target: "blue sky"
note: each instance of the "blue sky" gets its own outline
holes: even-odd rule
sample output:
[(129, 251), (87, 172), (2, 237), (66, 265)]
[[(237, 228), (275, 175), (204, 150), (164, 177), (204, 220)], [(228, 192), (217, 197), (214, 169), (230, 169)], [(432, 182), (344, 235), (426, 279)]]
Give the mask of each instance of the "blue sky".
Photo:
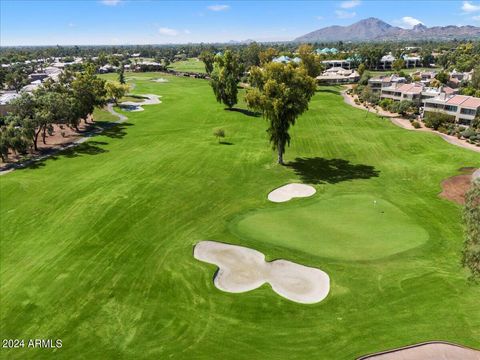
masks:
[(393, 25), (404, 27), (411, 27), (420, 21), (427, 26), (448, 25), (480, 25), (480, 1), (385, 1), (359, 0), (337, 1), (184, 1), (96, 0), (40, 1), (0, 0), (0, 45), (45, 45), (154, 44), (200, 42), (217, 42), (251, 39), (262, 41), (290, 40), (311, 31), (330, 25), (348, 25), (366, 17), (377, 17)]

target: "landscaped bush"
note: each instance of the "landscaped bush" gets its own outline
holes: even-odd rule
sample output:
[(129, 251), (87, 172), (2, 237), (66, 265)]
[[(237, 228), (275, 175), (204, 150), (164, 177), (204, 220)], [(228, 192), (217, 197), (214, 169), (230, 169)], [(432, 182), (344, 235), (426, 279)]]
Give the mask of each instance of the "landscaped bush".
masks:
[(379, 106), (385, 110), (389, 110), (391, 105), (395, 102), (391, 99), (386, 98), (379, 101)]
[(450, 115), (441, 113), (439, 112), (426, 112), (424, 115), (424, 123), (426, 127), (431, 128), (435, 130), (439, 130), (440, 126), (446, 128), (447, 125), (450, 124), (454, 123), (454, 117)]
[(472, 139), (471, 138), (475, 136), (476, 136), (476, 132), (472, 129), (470, 128), (468, 128), (461, 133), (462, 137), (473, 140), (477, 139), (476, 138)]
[(416, 129), (417, 129), (421, 128), (421, 124), (417, 121), (413, 121), (412, 124), (412, 126)]

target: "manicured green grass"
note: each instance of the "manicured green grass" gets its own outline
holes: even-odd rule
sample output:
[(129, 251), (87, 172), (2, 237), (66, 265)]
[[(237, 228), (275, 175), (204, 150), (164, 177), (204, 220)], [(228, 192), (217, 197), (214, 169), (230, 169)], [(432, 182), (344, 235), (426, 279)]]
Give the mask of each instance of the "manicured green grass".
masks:
[[(467, 283), (467, 275), (459, 263), (462, 239), (461, 207), (439, 198), (440, 181), (465, 166), (480, 166), (479, 154), (452, 146), (433, 134), (404, 131), (383, 119), (345, 105), (336, 88), (323, 88), (314, 96), (308, 112), (299, 119), (292, 131), (292, 143), (285, 156), (290, 166), (279, 167), (268, 143), (265, 120), (237, 111), (227, 111), (215, 101), (207, 81), (169, 76), (167, 84), (149, 81), (159, 74), (127, 74), (136, 85), (134, 94), (161, 94), (162, 104), (145, 106), (145, 111), (126, 113), (130, 119), (81, 145), (29, 168), (0, 176), (0, 338), (62, 338), (62, 349), (1, 349), (1, 358), (16, 359), (83, 359), (351, 359), (362, 354), (437, 338), (480, 348), (480, 287)], [(219, 291), (212, 282), (215, 267), (192, 258), (193, 244), (206, 239), (245, 245), (263, 252), (270, 259), (282, 258), (322, 269), (331, 276), (331, 292), (325, 300), (315, 305), (301, 305), (278, 296), (267, 286), (239, 295)], [(240, 216), (252, 213), (280, 216), (276, 211), (285, 208), (292, 219), (299, 210), (298, 229), (309, 211), (325, 217), (320, 223), (327, 224), (325, 253), (298, 236), (290, 241), (285, 235), (276, 239), (232, 232)], [(393, 231), (384, 238), (395, 246), (382, 246), (374, 257), (364, 257), (368, 228), (377, 223), (379, 215), (361, 204), (374, 198), (384, 207), (388, 225), (371, 231)], [(291, 181), (315, 184), (316, 196), (283, 204), (271, 204), (266, 197), (270, 190)], [(212, 134), (214, 129), (225, 128), (229, 145), (219, 144)], [(343, 220), (350, 241), (334, 232), (341, 226), (328, 223)], [(399, 226), (420, 235), (418, 239), (397, 232)], [(349, 203), (366, 214), (348, 211)], [(371, 241), (378, 244), (382, 237), (376, 235)], [(352, 254), (352, 246), (357, 246), (359, 255)], [(342, 240), (336, 250), (332, 241)], [(391, 217), (396, 214), (399, 218), (398, 225)], [(310, 229), (324, 230), (311, 223)]]
[(321, 257), (325, 257), (346, 260), (370, 260), (390, 256), (420, 246), (428, 240), (428, 234), (420, 224), (389, 202), (370, 194), (338, 195), (324, 200), (315, 199), (308, 206), (303, 206), (304, 201), (296, 199), (294, 207), (281, 205), (274, 208), (263, 209), (249, 214), (241, 218), (235, 226), (234, 231), (241, 237), (245, 236), (255, 241), (262, 241), (291, 248)]
[(177, 71), (190, 72), (205, 73), (205, 67), (204, 62), (196, 58), (190, 58), (185, 60), (173, 62), (169, 67), (170, 68)]
[[(440, 71), (440, 68), (430, 68), (416, 67), (418, 68), (413, 68), (403, 69), (401, 70), (407, 74), (411, 74), (418, 71), (436, 71), (436, 72)], [(395, 72), (394, 70), (382, 71), (381, 70), (377, 71), (374, 70), (369, 72), (373, 75), (371, 76), (380, 76), (394, 74)]]
[(97, 121), (105, 121), (109, 122), (118, 120), (118, 117), (112, 114), (105, 109), (100, 109), (96, 108), (94, 111), (93, 116), (94, 120)]

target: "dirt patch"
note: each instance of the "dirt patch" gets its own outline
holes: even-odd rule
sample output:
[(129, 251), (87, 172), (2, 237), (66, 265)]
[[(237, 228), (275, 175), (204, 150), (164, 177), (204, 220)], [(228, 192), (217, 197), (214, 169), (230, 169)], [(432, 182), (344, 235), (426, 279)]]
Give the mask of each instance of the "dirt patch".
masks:
[(472, 181), (472, 175), (474, 172), (475, 168), (463, 168), (459, 170), (464, 174), (451, 177), (446, 179), (441, 182), (442, 192), (438, 195), (441, 197), (459, 204), (465, 204), (465, 194), (469, 189), (471, 185)]
[(292, 301), (305, 304), (310, 304), (320, 302), (328, 295), (330, 287), (330, 280), (328, 275), (321, 270), (281, 259), (270, 262), (265, 261), (265, 255), (256, 250), (240, 246), (210, 241), (201, 241), (194, 247), (194, 257), (199, 260), (219, 266), (214, 278), (214, 285), (220, 290), (233, 293), (239, 293), (253, 290), (268, 282), (276, 293)]

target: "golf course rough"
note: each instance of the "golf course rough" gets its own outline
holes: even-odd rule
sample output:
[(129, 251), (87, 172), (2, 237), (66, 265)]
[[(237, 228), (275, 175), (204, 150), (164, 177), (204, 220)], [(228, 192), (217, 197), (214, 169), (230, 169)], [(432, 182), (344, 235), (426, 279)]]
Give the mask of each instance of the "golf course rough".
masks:
[[(319, 87), (306, 111), (291, 129), (291, 144), (285, 155), (286, 166), (278, 166), (265, 131), (268, 125), (262, 118), (238, 111), (227, 111), (215, 99), (208, 81), (155, 73), (126, 73), (127, 84), (136, 83), (134, 94), (162, 94), (162, 104), (145, 106), (145, 111), (126, 113), (128, 120), (74, 148), (22, 170), (16, 170), (0, 178), (0, 337), (5, 339), (58, 337), (65, 345), (60, 349), (1, 349), (0, 357), (11, 360), (77, 359), (80, 353), (86, 359), (184, 359), (207, 360), (218, 358), (233, 360), (270, 359), (323, 359), (350, 360), (385, 349), (392, 349), (428, 339), (440, 339), (476, 348), (480, 348), (480, 287), (470, 284), (460, 262), (463, 241), (460, 205), (438, 198), (441, 180), (457, 174), (460, 167), (480, 167), (480, 154), (450, 145), (434, 134), (406, 131), (379, 117), (345, 105), (337, 87)], [(268, 260), (283, 259), (321, 269), (331, 277), (329, 296), (319, 304), (303, 305), (281, 298), (268, 284), (239, 295), (218, 290), (211, 280), (216, 267), (199, 261), (192, 256), (192, 249), (200, 239), (216, 239), (261, 251)], [(275, 209), (284, 209), (288, 221), (300, 231), (312, 235), (312, 223), (301, 229), (303, 213), (312, 210), (315, 222), (325, 215), (331, 230), (317, 229), (322, 246), (297, 236), (262, 237), (260, 233), (237, 234), (236, 221), (250, 213), (276, 217)], [(403, 238), (380, 237), (376, 244), (389, 241), (390, 247), (377, 252), (365, 239), (379, 219), (390, 214), (391, 205), (407, 228), (420, 228), (420, 240), (408, 240), (409, 246), (402, 246)], [(268, 202), (267, 193), (279, 185), (290, 183), (314, 184), (316, 195), (279, 204)], [(232, 145), (218, 145), (211, 131), (223, 127)], [(381, 211), (382, 203), (389, 205), (383, 214), (373, 211), (373, 199)], [(239, 109), (246, 109), (243, 90), (239, 90)], [(267, 234), (272, 225), (266, 222), (258, 232)], [(100, 77), (115, 81), (118, 75), (111, 72)], [(160, 76), (168, 80), (165, 84), (149, 81)], [(334, 198), (349, 197), (337, 203)], [(352, 253), (356, 241), (359, 251)]]
[(258, 251), (244, 247), (211, 241), (201, 241), (194, 247), (194, 257), (199, 260), (217, 265), (218, 269), (214, 278), (214, 283), (217, 288), (226, 292), (239, 293), (253, 290), (261, 286), (265, 283), (269, 283), (274, 291), (280, 295), (295, 302), (306, 304), (313, 304), (321, 301), (328, 295), (330, 287), (330, 279), (326, 273), (318, 269), (301, 265), (285, 260), (276, 260), (266, 263), (264, 254)]

